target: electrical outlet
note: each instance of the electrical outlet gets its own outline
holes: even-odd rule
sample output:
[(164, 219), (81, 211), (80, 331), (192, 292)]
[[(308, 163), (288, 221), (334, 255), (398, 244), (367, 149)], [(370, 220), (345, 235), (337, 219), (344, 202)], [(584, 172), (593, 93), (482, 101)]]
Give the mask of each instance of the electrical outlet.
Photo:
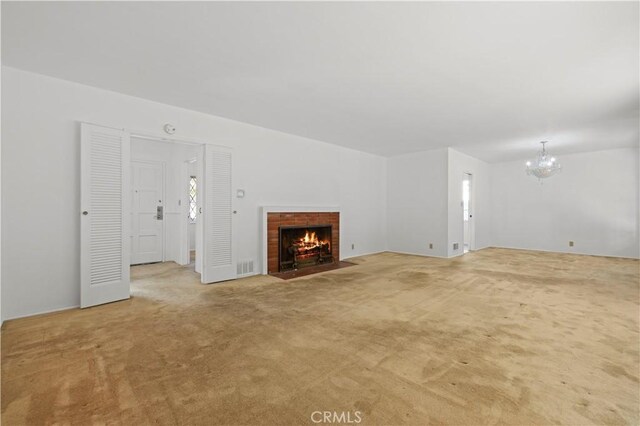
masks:
[(351, 248), (353, 251), (355, 249), (355, 245), (356, 244), (352, 243)]
[(429, 249), (433, 249), (433, 243), (429, 243)]
[(459, 243), (453, 243), (453, 250), (458, 250), (459, 246)]
[(569, 241), (569, 246), (572, 247), (574, 246), (574, 241)]

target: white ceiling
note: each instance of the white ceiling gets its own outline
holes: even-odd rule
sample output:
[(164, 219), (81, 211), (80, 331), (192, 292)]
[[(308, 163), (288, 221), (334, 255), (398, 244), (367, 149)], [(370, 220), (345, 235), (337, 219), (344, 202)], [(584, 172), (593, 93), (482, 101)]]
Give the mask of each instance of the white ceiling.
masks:
[(601, 2), (385, 3), (149, 2), (2, 2), (2, 63), (6, 65), (162, 102), (387, 156), (449, 146), (490, 162), (529, 157), (545, 138), (554, 154), (639, 145), (639, 4)]

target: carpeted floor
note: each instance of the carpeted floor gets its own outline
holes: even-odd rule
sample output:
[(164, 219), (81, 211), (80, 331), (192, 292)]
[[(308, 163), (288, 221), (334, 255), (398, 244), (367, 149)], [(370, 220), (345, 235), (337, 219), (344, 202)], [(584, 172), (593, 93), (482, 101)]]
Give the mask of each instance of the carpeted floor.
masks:
[(355, 259), (357, 266), (288, 281), (262, 276), (204, 287), (190, 268), (168, 263), (133, 267), (133, 299), (84, 310), (76, 310), (6, 322), (2, 334), (2, 425), (47, 424), (313, 424), (312, 413), (328, 411), (363, 424), (613, 424), (639, 424), (639, 261), (487, 248), (452, 260), (384, 253)]

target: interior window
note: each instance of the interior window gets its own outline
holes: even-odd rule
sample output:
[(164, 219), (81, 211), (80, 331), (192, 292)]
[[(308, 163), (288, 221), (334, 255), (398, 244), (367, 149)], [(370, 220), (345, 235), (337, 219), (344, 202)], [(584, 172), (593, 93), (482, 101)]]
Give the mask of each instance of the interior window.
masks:
[(196, 202), (196, 189), (197, 191), (196, 182), (196, 176), (190, 176), (189, 187), (189, 219), (191, 223), (196, 223), (196, 215), (197, 211)]

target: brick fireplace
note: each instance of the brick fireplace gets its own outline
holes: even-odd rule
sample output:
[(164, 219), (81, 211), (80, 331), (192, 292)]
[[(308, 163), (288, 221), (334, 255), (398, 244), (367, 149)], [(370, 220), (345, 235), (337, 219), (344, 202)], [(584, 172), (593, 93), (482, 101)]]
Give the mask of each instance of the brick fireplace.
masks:
[[(318, 249), (318, 258), (320, 262), (328, 262), (330, 257), (335, 261), (339, 261), (339, 222), (339, 212), (268, 212), (266, 216), (267, 242), (267, 273), (277, 273), (281, 271), (280, 261), (283, 254), (281, 238), (283, 231), (288, 232), (292, 230), (300, 232), (294, 238), (319, 238), (318, 247), (322, 247), (322, 251)], [(303, 254), (297, 266), (303, 266), (311, 264)], [(293, 264), (285, 263), (285, 267), (291, 268)], [(327, 251), (326, 243), (330, 246), (330, 251)]]

